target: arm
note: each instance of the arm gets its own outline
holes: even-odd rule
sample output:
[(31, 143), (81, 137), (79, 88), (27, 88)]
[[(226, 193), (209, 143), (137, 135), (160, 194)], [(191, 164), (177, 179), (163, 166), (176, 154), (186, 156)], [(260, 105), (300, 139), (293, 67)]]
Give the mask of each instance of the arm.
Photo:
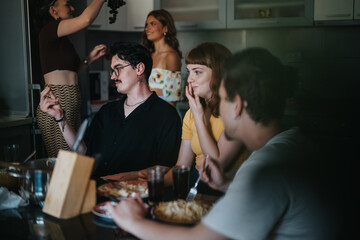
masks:
[(110, 204), (106, 205), (115, 222), (124, 230), (142, 239), (190, 239), (228, 239), (200, 223), (191, 228), (160, 223), (151, 220), (144, 217), (147, 210), (139, 195), (137, 195), (137, 199), (127, 199), (122, 201), (115, 207)]
[(86, 58), (86, 60), (89, 62), (86, 64), (83, 62), (82, 61), (79, 67), (78, 72), (79, 74), (85, 70), (90, 64), (104, 55), (105, 55), (106, 51), (106, 45), (102, 44), (95, 46), (94, 48), (89, 54)]
[[(63, 119), (63, 121), (60, 121), (58, 124), (60, 128), (65, 140), (71, 149), (75, 141), (76, 134), (64, 115), (64, 112), (55, 96), (51, 90), (48, 86), (41, 92), (40, 97), (40, 101), (39, 105), (41, 110), (42, 111), (46, 113), (52, 117), (56, 119)], [(86, 151), (86, 146), (84, 142), (82, 141), (78, 149), (78, 153), (84, 154)]]
[(87, 27), (88, 26), (94, 21), (98, 14), (101, 8), (105, 1), (106, 0), (93, 0), (91, 4), (82, 12), (80, 16), (74, 18), (62, 20), (59, 24), (57, 32), (58, 37), (61, 37), (69, 35), (79, 31)]
[(201, 161), (201, 169), (198, 171), (204, 171), (202, 178), (203, 181), (208, 184), (211, 188), (225, 192), (229, 186), (231, 181), (227, 178), (226, 177), (222, 168), (218, 163), (210, 158), (209, 157), (207, 161), (208, 165), (205, 169), (205, 159), (204, 157)]
[(201, 148), (204, 155), (208, 155), (219, 163), (224, 168), (228, 166), (232, 161), (234, 159), (238, 156), (243, 145), (241, 142), (235, 141), (231, 141), (227, 140), (223, 131), (217, 143), (209, 132), (208, 125), (209, 120), (205, 119), (205, 115), (200, 100), (199, 96), (193, 95), (191, 85), (186, 87), (186, 95), (189, 101), (189, 105), (193, 115), (196, 129), (198, 135)]
[[(182, 140), (179, 153), (178, 159), (176, 165), (183, 165), (191, 167), (193, 160), (195, 156), (191, 148), (191, 140)], [(172, 185), (172, 169), (171, 169), (165, 174), (164, 178), (165, 184), (167, 186)]]

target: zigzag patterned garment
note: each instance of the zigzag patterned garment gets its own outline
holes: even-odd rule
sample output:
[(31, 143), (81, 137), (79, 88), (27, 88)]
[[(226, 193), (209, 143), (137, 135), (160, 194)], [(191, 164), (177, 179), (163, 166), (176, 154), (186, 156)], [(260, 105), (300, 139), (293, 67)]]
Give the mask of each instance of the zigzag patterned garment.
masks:
[[(59, 100), (59, 102), (62, 107), (66, 112), (66, 118), (73, 128), (77, 131), (81, 123), (80, 111), (81, 99), (79, 85), (46, 85), (50, 87), (54, 94)], [(41, 111), (38, 106), (36, 114), (38, 126), (41, 132), (44, 144), (49, 157), (57, 157), (58, 151), (61, 149), (66, 150), (70, 150), (70, 149), (64, 138), (58, 125), (54, 120), (54, 119), (47, 114)]]

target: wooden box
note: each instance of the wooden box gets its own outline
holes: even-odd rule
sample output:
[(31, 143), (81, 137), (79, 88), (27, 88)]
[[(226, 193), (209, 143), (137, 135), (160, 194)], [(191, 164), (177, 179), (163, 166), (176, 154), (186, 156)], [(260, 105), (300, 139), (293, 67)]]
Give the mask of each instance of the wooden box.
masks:
[[(58, 154), (57, 160), (52, 174), (43, 208), (42, 211), (50, 215), (58, 218), (65, 219), (77, 216), (82, 212), (85, 212), (89, 210), (89, 205), (85, 196), (89, 185), (89, 191), (95, 191), (93, 183), (89, 184), (89, 179), (91, 174), (94, 162), (94, 158), (68, 151), (60, 150)], [(94, 199), (87, 199), (91, 202)], [(88, 195), (93, 196), (93, 193)]]

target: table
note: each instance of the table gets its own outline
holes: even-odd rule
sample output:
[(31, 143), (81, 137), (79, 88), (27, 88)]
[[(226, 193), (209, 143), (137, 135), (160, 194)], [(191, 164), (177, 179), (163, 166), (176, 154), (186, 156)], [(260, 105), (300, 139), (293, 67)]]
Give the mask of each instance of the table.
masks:
[[(29, 205), (31, 206), (14, 209), (0, 210), (0, 239), (3, 240), (30, 239), (37, 239), (78, 240), (87, 239), (91, 240), (96, 239), (103, 240), (112, 239), (139, 239), (117, 227), (113, 222), (104, 220), (91, 213), (86, 213), (70, 219), (58, 219), (44, 213), (42, 211), (41, 207)], [(217, 197), (206, 195), (202, 195), (202, 199), (214, 201), (218, 198)], [(171, 195), (172, 189), (170, 188), (166, 188), (165, 193), (166, 193), (165, 200)], [(98, 203), (108, 199), (98, 196), (97, 197)]]
[(42, 212), (41, 208), (37, 206), (28, 206), (23, 208), (2, 210), (0, 212), (0, 239), (4, 240), (27, 239), (52, 239), (65, 240), (97, 239), (101, 240), (112, 239), (138, 239), (120, 229), (113, 223), (104, 221), (90, 213), (83, 214), (73, 218), (65, 220), (55, 218)]

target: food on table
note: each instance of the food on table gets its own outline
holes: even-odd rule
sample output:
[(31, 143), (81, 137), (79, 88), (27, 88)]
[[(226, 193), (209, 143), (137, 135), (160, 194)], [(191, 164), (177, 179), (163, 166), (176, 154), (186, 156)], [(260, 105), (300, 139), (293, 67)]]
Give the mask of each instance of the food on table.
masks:
[(111, 195), (118, 198), (118, 197), (123, 198), (129, 198), (127, 197), (135, 198), (137, 192), (139, 192), (141, 197), (148, 197), (148, 189), (147, 184), (148, 183), (139, 181), (137, 182), (125, 181), (121, 181), (119, 182), (109, 183), (102, 185), (98, 188), (98, 192), (103, 195), (107, 196)]
[(153, 215), (160, 220), (176, 223), (187, 224), (192, 224), (198, 222), (208, 211), (212, 205), (211, 203), (199, 200), (195, 200), (190, 202), (186, 202), (185, 200), (179, 199), (175, 201), (165, 202), (160, 203), (154, 207), (153, 211)]

